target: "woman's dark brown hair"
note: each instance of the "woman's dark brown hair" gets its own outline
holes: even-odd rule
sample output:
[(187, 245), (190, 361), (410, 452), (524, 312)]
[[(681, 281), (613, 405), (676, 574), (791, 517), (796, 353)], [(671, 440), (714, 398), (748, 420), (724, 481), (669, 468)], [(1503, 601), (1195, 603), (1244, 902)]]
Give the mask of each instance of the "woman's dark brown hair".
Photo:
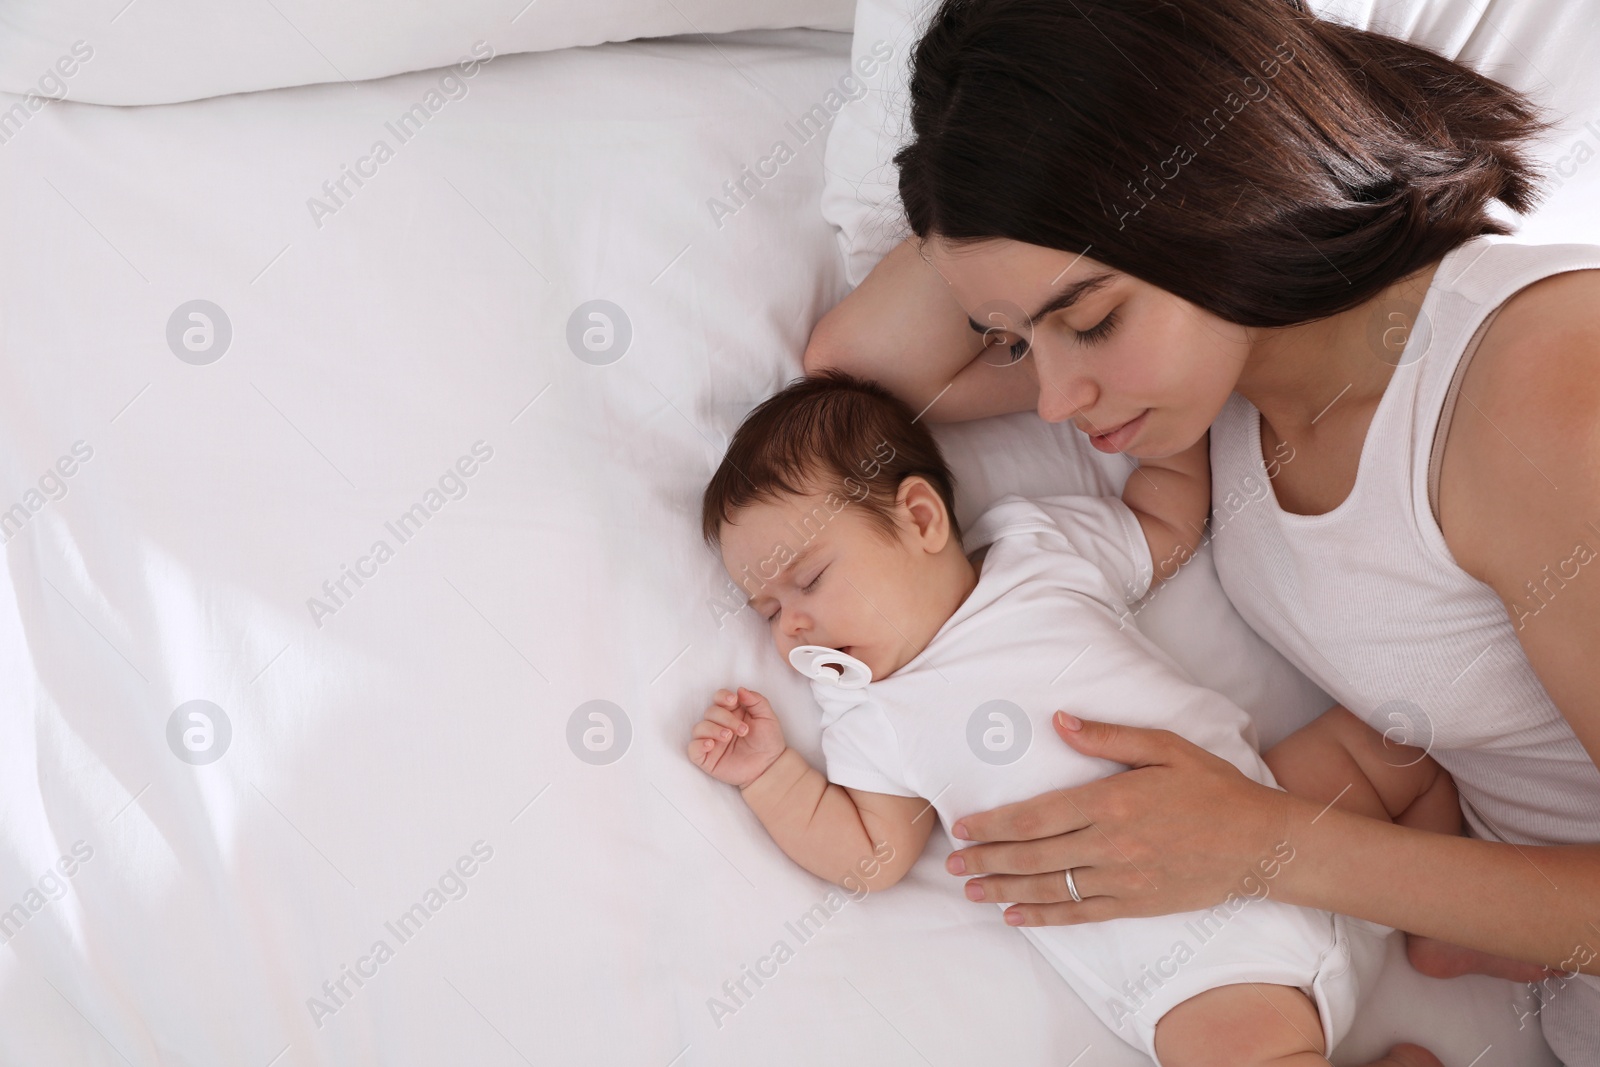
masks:
[(1295, 0), (944, 0), (914, 52), (909, 94), (913, 140), (897, 153), (900, 193), (913, 232), (958, 243), (999, 237), (1081, 254), (1156, 285), (1237, 324), (1284, 326), (1345, 311), (1477, 235), (1509, 232), (1485, 211), (1492, 198), (1524, 213), (1536, 199), (1535, 179), (1522, 145), (1546, 125), (1526, 97), (1451, 60), (1390, 37), (1316, 19)]
[[(751, 410), (739, 427), (702, 497), (702, 536), (709, 545), (719, 547), (722, 524), (733, 520), (741, 508), (787, 496), (832, 494), (839, 507), (858, 506), (871, 527), (890, 541), (896, 536), (896, 501), (901, 481), (914, 474), (924, 477), (943, 500), (955, 538), (962, 536), (955, 516), (954, 479), (933, 436), (907, 405), (878, 383), (831, 368), (793, 382)], [(825, 524), (830, 515), (818, 515), (818, 522)]]

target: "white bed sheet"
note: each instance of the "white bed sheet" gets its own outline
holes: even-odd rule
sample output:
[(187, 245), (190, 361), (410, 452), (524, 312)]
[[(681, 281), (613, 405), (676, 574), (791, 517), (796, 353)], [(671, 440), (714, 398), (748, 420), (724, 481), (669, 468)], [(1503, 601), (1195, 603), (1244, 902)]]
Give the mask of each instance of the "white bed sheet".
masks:
[[(793, 126), (845, 73), (846, 36), (793, 30), (497, 58), (330, 213), (307, 207), (439, 81), (434, 73), (139, 109), (50, 104), (0, 149), (0, 507), (24, 507), (8, 532), (0, 614), (0, 909), (23, 907), (0, 951), (0, 1065), (217, 1065), (990, 1063), (1116, 1067), (1147, 1062), (1106, 1032), (994, 909), (966, 903), (935, 849), (893, 893), (826, 911), (830, 888), (783, 858), (732, 791), (693, 769), (681, 751), (711, 689), (734, 682), (762, 687), (782, 711), (793, 743), (819, 756), (804, 680), (777, 661), (755, 620), (719, 610), (726, 579), (697, 538), (697, 495), (741, 415), (795, 373), (812, 322), (845, 292), (841, 260), (819, 210), (822, 141)], [(1408, 970), (1391, 942), (1391, 961), (1339, 1063), (1356, 1062), (1403, 1035), (1476, 1067), (1553, 1063), (1513, 1010), (1527, 998), (1489, 978), (1431, 982)], [(966, 513), (1052, 468), (1009, 465), (997, 450), (1020, 440), (1064, 447), (1056, 491), (1112, 487), (1118, 476), (1062, 433), (1021, 417), (947, 431)], [(598, 298), (623, 307), (633, 334), (625, 356), (603, 367), (579, 359), (567, 340), (571, 313)], [(186, 363), (169, 342), (169, 318), (196, 298), (224, 309), (232, 338), (216, 362)], [(1227, 669), (1241, 701), (1311, 714), (1320, 695), (1254, 655)], [(591, 700), (623, 708), (632, 738), (615, 763), (584, 763), (566, 739)], [(232, 736), (214, 763), (180, 761), (169, 722), (195, 699), (223, 708)], [(404, 540), (388, 528), (460, 464), (471, 471)], [(722, 191), (782, 141), (795, 153), (741, 204)], [(370, 574), (336, 601), (321, 591), (349, 566)], [(417, 903), (439, 905), (403, 939), (389, 927)], [(819, 902), (828, 916), (804, 937), (794, 924)], [(380, 539), (393, 558), (361, 563)], [(757, 989), (745, 968), (776, 967)]]

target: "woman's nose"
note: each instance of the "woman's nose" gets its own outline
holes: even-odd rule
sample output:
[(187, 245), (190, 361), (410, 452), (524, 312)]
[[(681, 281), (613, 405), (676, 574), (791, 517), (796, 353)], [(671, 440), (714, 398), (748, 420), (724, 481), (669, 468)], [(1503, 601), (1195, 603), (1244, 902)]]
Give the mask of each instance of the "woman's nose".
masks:
[(1045, 421), (1055, 423), (1071, 419), (1081, 411), (1091, 409), (1099, 398), (1099, 389), (1089, 378), (1077, 373), (1050, 373), (1045, 367), (1040, 367), (1039, 379), (1040, 383), (1038, 414)]

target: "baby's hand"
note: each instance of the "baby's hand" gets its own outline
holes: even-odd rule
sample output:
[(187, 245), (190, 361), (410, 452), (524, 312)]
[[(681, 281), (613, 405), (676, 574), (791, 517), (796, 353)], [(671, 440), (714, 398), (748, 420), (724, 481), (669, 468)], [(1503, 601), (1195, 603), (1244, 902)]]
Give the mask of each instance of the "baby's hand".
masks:
[(718, 690), (704, 718), (695, 726), (687, 752), (690, 760), (717, 780), (743, 788), (754, 781), (774, 763), (786, 748), (781, 727), (767, 699), (755, 691), (740, 687), (736, 693), (725, 689)]

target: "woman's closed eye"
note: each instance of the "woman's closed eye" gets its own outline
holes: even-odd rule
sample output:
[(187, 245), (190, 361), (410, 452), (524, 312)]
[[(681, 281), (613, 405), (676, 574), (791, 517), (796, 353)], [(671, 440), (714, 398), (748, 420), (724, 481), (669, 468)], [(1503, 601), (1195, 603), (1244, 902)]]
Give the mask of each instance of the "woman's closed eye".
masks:
[(1080, 344), (1087, 345), (1092, 345), (1105, 340), (1115, 327), (1117, 318), (1114, 310), (1105, 315), (1099, 323), (1085, 330), (1074, 330)]
[[(1089, 346), (1105, 341), (1117, 324), (1117, 316), (1114, 310), (1105, 315), (1097, 324), (1084, 330), (1072, 330), (1079, 344)], [(1019, 338), (1009, 344), (1001, 340), (995, 340), (991, 347), (1006, 347), (1010, 357), (1009, 363), (1016, 363), (1029, 354), (1032, 349), (1028, 338)], [(991, 332), (990, 337), (996, 336)]]

